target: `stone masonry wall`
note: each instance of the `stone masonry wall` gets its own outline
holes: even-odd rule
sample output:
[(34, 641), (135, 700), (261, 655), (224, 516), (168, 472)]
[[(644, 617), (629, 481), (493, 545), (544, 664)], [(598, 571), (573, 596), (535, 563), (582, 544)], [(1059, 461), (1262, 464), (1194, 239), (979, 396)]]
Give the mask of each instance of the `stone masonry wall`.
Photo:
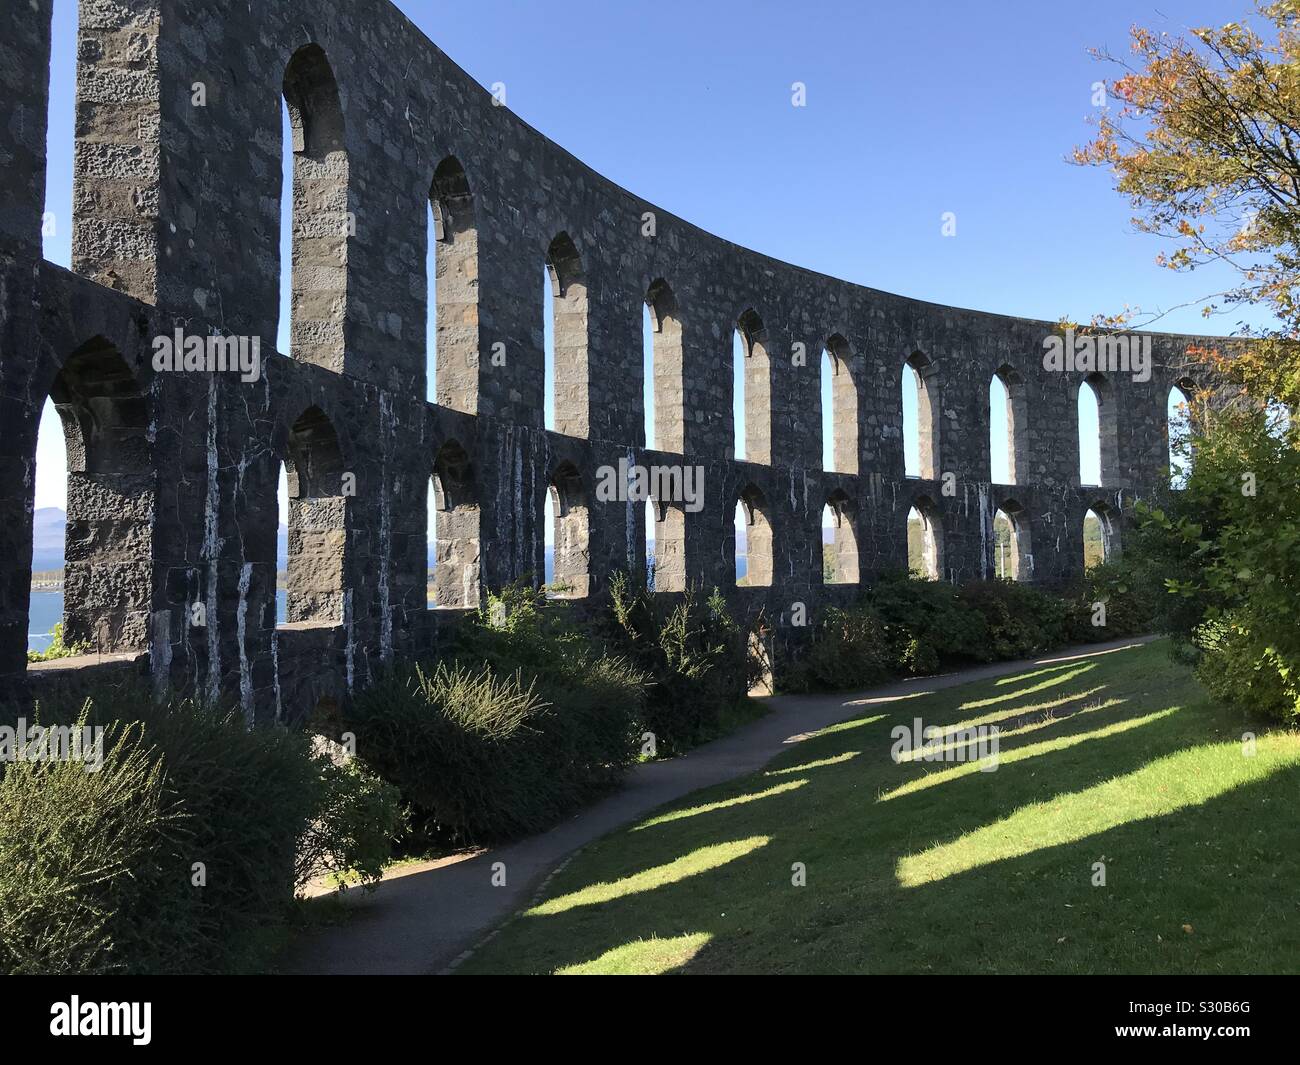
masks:
[[(70, 447), (67, 626), (103, 654), (138, 654), (156, 683), (238, 701), (251, 721), (301, 717), (322, 697), (343, 698), (394, 656), (430, 646), (441, 626), (490, 588), (543, 571), (542, 502), (554, 484), (562, 516), (556, 554), (579, 596), (599, 597), (611, 572), (645, 566), (644, 505), (596, 499), (596, 470), (620, 462), (703, 466), (706, 504), (697, 514), (663, 506), (658, 531), (665, 587), (714, 586), (777, 621), (778, 645), (798, 643), (786, 622), (796, 601), (815, 612), (856, 594), (855, 585), (822, 583), (821, 509), (834, 495), (854, 532), (859, 581), (906, 564), (906, 514), (919, 499), (941, 532), (940, 575), (957, 581), (993, 575), (992, 517), (1000, 505), (1017, 512), (1036, 582), (1061, 583), (1082, 568), (1082, 515), (1099, 503), (1119, 517), (1167, 482), (1166, 400), (1171, 384), (1205, 377), (1185, 353), (1194, 338), (1154, 335), (1156, 371), (1147, 384), (1112, 374), (1102, 415), (1110, 456), (1104, 488), (1079, 486), (1076, 399), (1083, 375), (1043, 370), (1044, 323), (929, 304), (832, 279), (728, 244), (613, 185), (514, 117), (383, 0), (80, 0), (72, 274), (42, 260), (39, 245), (51, 0), (11, 0), (0, 11), (0, 556), (0, 687), (41, 683), (25, 663), (37, 425), (45, 398), (54, 395)], [(256, 382), (225, 372), (154, 370), (155, 338), (185, 335), (257, 338), (265, 363)], [(1001, 369), (1015, 377), (1018, 484), (990, 484), (988, 381)], [(905, 477), (900, 388), (907, 363), (921, 367), (931, 418), (928, 479)], [(733, 510), (743, 496), (771, 535), (770, 586), (735, 588)], [(275, 626), (276, 480), (282, 462), (291, 472), (289, 625)], [(549, 264), (556, 307), (560, 433), (544, 430), (542, 264)], [(848, 474), (821, 470), (819, 362), (829, 345), (840, 366), (836, 453)], [(664, 451), (644, 447), (641, 321), (647, 299), (656, 319), (657, 438)], [(746, 333), (748, 462), (732, 459), (732, 331)], [(280, 263), (282, 99), (294, 128), (293, 263)], [(426, 403), (427, 241), (438, 242), (438, 404)], [(438, 611), (426, 608), (426, 493), (435, 470), (440, 484)], [(292, 352), (274, 352), (282, 269), (294, 277)]]

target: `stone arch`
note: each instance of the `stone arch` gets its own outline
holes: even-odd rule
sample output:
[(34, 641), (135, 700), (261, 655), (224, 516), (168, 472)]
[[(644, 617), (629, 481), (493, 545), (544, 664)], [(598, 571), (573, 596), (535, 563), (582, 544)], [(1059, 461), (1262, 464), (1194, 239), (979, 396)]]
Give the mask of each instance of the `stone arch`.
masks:
[(852, 514), (852, 502), (844, 489), (836, 489), (829, 494), (825, 507), (830, 513), (833, 536), (831, 542), (823, 545), (821, 557), (823, 582), (829, 584), (859, 584), (859, 555), (856, 532)]
[[(1120, 472), (1117, 415), (1117, 404), (1113, 385), (1104, 373), (1095, 372), (1086, 376), (1080, 385), (1080, 404), (1084, 403), (1085, 389), (1089, 389), (1097, 407), (1097, 434), (1096, 445), (1099, 474), (1098, 485), (1113, 486), (1120, 484)], [(1080, 462), (1082, 467), (1085, 447), (1092, 442), (1084, 440), (1085, 431), (1081, 422), (1080, 427)], [(1083, 483), (1082, 468), (1079, 483)]]
[(1176, 489), (1184, 486), (1194, 455), (1191, 435), (1193, 426), (1193, 400), (1197, 392), (1197, 386), (1190, 377), (1181, 377), (1172, 384), (1167, 395), (1165, 434), (1169, 462), (1170, 486)]
[(561, 232), (551, 241), (546, 254), (546, 268), (553, 325), (553, 362), (552, 373), (554, 430), (565, 435), (586, 438), (589, 434), (588, 298), (586, 281), (579, 252), (567, 232)]
[[(1096, 500), (1089, 506), (1084, 515), (1083, 522), (1084, 554), (1083, 562), (1085, 571), (1100, 562), (1109, 561), (1118, 556), (1120, 552), (1119, 516), (1113, 507), (1104, 501)], [(1092, 542), (1090, 524), (1096, 528), (1096, 545)]]
[[(156, 484), (149, 433), (151, 421), (151, 399), (113, 343), (97, 336), (74, 350), (54, 377), (48, 392), (63, 429), (67, 466), (67, 495), (64, 573), (64, 640), (103, 654), (139, 651), (148, 647), (153, 588), (153, 532), (156, 504)], [(29, 462), (34, 470), (36, 438), (33, 434)]]
[(831, 451), (834, 471), (847, 474), (856, 474), (859, 468), (858, 397), (854, 374), (852, 350), (846, 338), (837, 332), (827, 339), (824, 350), (829, 359), (831, 379), (831, 428), (832, 434)]
[(652, 334), (648, 361), (654, 410), (653, 431), (653, 446), (658, 450), (682, 453), (685, 449), (685, 408), (683, 332), (679, 309), (673, 290), (663, 278), (656, 278), (647, 289), (645, 303), (649, 311)]
[[(990, 539), (994, 555), (993, 572), (1004, 579), (1019, 581), (1029, 581), (1033, 579), (1034, 566), (1029, 518), (1023, 507), (1016, 501), (1007, 499), (997, 508), (993, 517), (993, 535)], [(999, 519), (1005, 522), (1006, 540), (1002, 540), (999, 533)]]
[(283, 82), (283, 97), (288, 110), (292, 152), (294, 156), (291, 218), (292, 252), (290, 307), (290, 353), (293, 357), (338, 372), (343, 371), (345, 348), (345, 317), (348, 298), (348, 249), (355, 227), (349, 199), (349, 160), (346, 146), (344, 120), (336, 79), (324, 50), (314, 42), (300, 47), (289, 60)]
[(1028, 408), (1025, 382), (1020, 373), (1009, 364), (1005, 363), (994, 372), (990, 385), (991, 390), (996, 382), (1004, 390), (1006, 415), (1005, 438), (1001, 441), (993, 439), (995, 431), (991, 421), (990, 447), (991, 451), (990, 480), (993, 480), (992, 464), (992, 453), (994, 448), (1000, 445), (1005, 448), (1007, 477), (1006, 483), (1015, 485), (1027, 481), (1029, 448), (1028, 435)]
[(481, 572), (481, 514), (478, 490), (469, 455), (459, 442), (453, 439), (443, 443), (435, 457), (432, 469), (432, 505), (434, 509), (435, 555), (430, 606), (437, 608), (475, 608), (480, 604)]
[(464, 168), (454, 156), (447, 156), (437, 166), (430, 181), (429, 197), (433, 227), (435, 280), (434, 293), (436, 364), (436, 403), (466, 413), (476, 413), (478, 393), (479, 291), (478, 237), (473, 196)]
[[(940, 402), (938, 395), (937, 366), (929, 356), (919, 350), (912, 353), (905, 361), (902, 373), (902, 388), (907, 389), (909, 369), (913, 375), (912, 380), (916, 389), (916, 430), (918, 457), (917, 472), (913, 475), (926, 480), (939, 480), (940, 460), (940, 444), (939, 421)], [(907, 428), (905, 423), (904, 432), (906, 438)]]
[(927, 495), (919, 495), (914, 499), (907, 516), (908, 570), (917, 576), (931, 580), (941, 580), (944, 572), (943, 548), (944, 544), (943, 529), (939, 509)]
[[(763, 493), (752, 483), (739, 490), (736, 496), (736, 508), (743, 523), (745, 542), (746, 573), (744, 578), (737, 581), (738, 586), (765, 587), (772, 585), (774, 572), (774, 543), (772, 517)], [(738, 545), (733, 526), (731, 535), (728, 539), (734, 567)]]
[(743, 378), (739, 384), (743, 391), (745, 460), (769, 465), (772, 461), (771, 448), (772, 404), (771, 387), (771, 360), (766, 345), (766, 332), (761, 318), (751, 306), (740, 314), (736, 323), (736, 333), (740, 339), (743, 355)]
[(574, 464), (566, 460), (558, 465), (549, 477), (547, 490), (553, 515), (554, 577), (548, 594), (558, 598), (585, 598), (590, 591), (590, 559), (588, 494), (580, 473)]
[(654, 543), (654, 568), (653, 591), (678, 592), (686, 590), (686, 515), (683, 506), (679, 503), (651, 498), (648, 502), (647, 517), (653, 524), (652, 528)]
[(334, 425), (322, 409), (311, 405), (290, 424), (281, 457), (285, 467), (288, 499), (286, 601), (286, 625), (339, 625), (344, 619), (344, 594), (347, 557), (349, 488), (343, 454)]

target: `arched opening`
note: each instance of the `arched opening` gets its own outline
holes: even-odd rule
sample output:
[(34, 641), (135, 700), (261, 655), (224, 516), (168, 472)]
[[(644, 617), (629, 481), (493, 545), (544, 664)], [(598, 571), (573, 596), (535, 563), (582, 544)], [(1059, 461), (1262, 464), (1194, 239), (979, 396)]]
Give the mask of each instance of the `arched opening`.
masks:
[(823, 509), (822, 534), (822, 581), (827, 584), (857, 584), (859, 580), (858, 545), (851, 515), (851, 503), (846, 493), (841, 490), (832, 493)]
[(643, 320), (643, 358), (645, 370), (646, 445), (664, 451), (683, 452), (685, 448), (684, 431), (685, 396), (684, 391), (682, 326), (675, 297), (669, 285), (662, 279), (656, 279), (647, 290)]
[(1033, 573), (1033, 557), (1031, 549), (1028, 521), (1021, 507), (1016, 503), (1007, 501), (994, 514), (992, 543), (994, 555), (994, 573), (1000, 579), (1019, 581), (1031, 581)]
[(642, 355), (643, 389), (644, 439), (646, 448), (656, 448), (658, 436), (656, 428), (657, 405), (656, 400), (657, 385), (655, 378), (656, 361), (654, 348), (655, 338), (654, 320), (649, 302), (644, 302), (642, 308)]
[(644, 518), (644, 526), (646, 557), (646, 586), (649, 591), (656, 591), (656, 570), (657, 566), (656, 551), (657, 538), (656, 534), (657, 514), (654, 500), (648, 498), (645, 503)]
[(916, 352), (908, 358), (901, 376), (904, 462), (906, 476), (934, 480), (939, 478), (938, 406), (935, 364), (924, 353)]
[[(72, 353), (56, 377), (43, 413), (33, 456), (36, 510), (33, 516), (33, 582), (39, 595), (62, 588), (61, 600), (38, 598), (29, 605), (29, 650), (48, 650), (55, 623), (62, 625), (63, 646), (101, 655), (145, 650), (152, 604), (152, 535), (156, 498), (151, 459), (149, 398), (115, 347), (99, 337)], [(42, 613), (38, 619), (30, 613), (33, 607)]]
[(1118, 553), (1118, 532), (1114, 514), (1106, 504), (1096, 503), (1085, 514), (1083, 523), (1084, 565), (1085, 572), (1109, 560)]
[(770, 516), (764, 496), (751, 484), (739, 493), (736, 506), (733, 537), (729, 538), (734, 557), (737, 587), (766, 587), (773, 583), (773, 533)]
[(1118, 442), (1112, 386), (1106, 377), (1099, 373), (1092, 373), (1080, 384), (1078, 398), (1079, 458), (1080, 485), (1088, 486), (1116, 484), (1118, 479)]
[(560, 233), (549, 245), (545, 264), (544, 329), (547, 428), (566, 435), (585, 438), (589, 435), (588, 370), (588, 308), (587, 289), (577, 248), (567, 233)]
[(425, 273), (427, 286), (426, 297), (426, 400), (431, 403), (437, 402), (437, 334), (438, 312), (437, 277), (437, 242), (434, 236), (436, 225), (432, 199), (426, 203), (426, 235)]
[(940, 580), (943, 574), (943, 560), (942, 556), (943, 542), (942, 527), (936, 507), (927, 497), (918, 497), (909, 511), (907, 521), (908, 570), (913, 576), (930, 580)]
[[(46, 148), (48, 160), (73, 160), (75, 151), (78, 0), (53, 0)], [(66, 268), (71, 267), (72, 203), (73, 166), (46, 165), (44, 211), (41, 228), (42, 254), (45, 259)]]
[(1171, 488), (1178, 490), (1185, 488), (1192, 464), (1192, 433), (1191, 398), (1195, 390), (1191, 382), (1185, 379), (1172, 386), (1167, 399), (1167, 429), (1170, 481)]
[(544, 520), (552, 549), (550, 565), (547, 569), (546, 587), (548, 598), (582, 598), (588, 596), (590, 556), (587, 496), (580, 475), (572, 463), (564, 462), (551, 475), (544, 505)]
[(45, 653), (62, 633), (64, 613), (64, 572), (67, 517), (67, 481), (68, 461), (62, 426), (52, 399), (47, 399), (43, 407), (38, 429), (35, 458), (30, 599), (27, 630), (27, 652)]
[(343, 621), (349, 489), (338, 437), (327, 416), (317, 407), (310, 407), (292, 425), (288, 433), (284, 457), (287, 504), (287, 532), (285, 548), (285, 625), (338, 625)]
[(477, 413), (479, 325), (478, 241), (472, 194), (463, 167), (454, 157), (447, 157), (434, 171), (429, 194), (434, 266), (429, 296), (434, 323), (436, 403), (466, 413)]
[(770, 359), (765, 346), (765, 333), (762, 321), (751, 307), (739, 317), (733, 337), (733, 417), (735, 426), (734, 457), (757, 463), (771, 464), (771, 380)]
[(996, 484), (1018, 484), (1025, 477), (1024, 460), (1028, 453), (1027, 442), (1027, 415), (1024, 382), (1019, 373), (1007, 364), (998, 369), (990, 380), (989, 393), (990, 425), (990, 480)]
[(429, 581), (428, 604), (431, 608), (476, 608), (480, 602), (480, 506), (468, 454), (457, 441), (447, 441), (437, 452), (430, 481), (430, 524), (429, 537), (433, 550), (433, 566)]
[[(294, 53), (285, 71), (283, 93), (292, 162), (292, 175), (286, 171), (286, 185), (291, 191), (291, 274), (289, 300), (288, 351), (294, 357), (337, 372), (343, 371), (345, 311), (348, 297), (347, 266), (350, 238), (355, 235), (355, 221), (349, 202), (349, 163), (345, 140), (343, 115), (335, 78), (324, 51), (316, 44), (307, 44)], [(284, 266), (281, 262), (282, 290), (284, 285)]]
[(823, 446), (823, 470), (854, 474), (858, 472), (858, 404), (856, 387), (851, 370), (851, 352), (846, 339), (837, 334), (829, 338), (821, 357), (821, 391)]
[(650, 499), (646, 503), (647, 564), (651, 580), (648, 585), (653, 591), (666, 592), (684, 591), (686, 587), (685, 528), (685, 512), (679, 504)]

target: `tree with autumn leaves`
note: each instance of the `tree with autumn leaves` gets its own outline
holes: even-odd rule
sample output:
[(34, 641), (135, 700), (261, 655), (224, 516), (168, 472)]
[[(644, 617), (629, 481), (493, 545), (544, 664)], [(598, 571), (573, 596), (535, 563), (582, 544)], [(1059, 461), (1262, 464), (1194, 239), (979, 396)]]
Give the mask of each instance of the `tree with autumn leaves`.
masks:
[[(1097, 53), (1118, 72), (1105, 86), (1113, 105), (1102, 112), (1094, 139), (1075, 152), (1076, 162), (1110, 168), (1118, 190), (1134, 207), (1136, 227), (1165, 241), (1157, 262), (1189, 275), (1212, 263), (1228, 269), (1229, 287), (1196, 297), (1205, 316), (1242, 313), (1230, 345), (1193, 352), (1212, 365), (1236, 400), (1209, 407), (1200, 396), (1186, 446), (1194, 458), (1185, 488), (1144, 509), (1131, 549), (1166, 580), (1163, 626), (1197, 662), (1198, 673), (1213, 693), (1250, 711), (1292, 723), (1300, 719), (1300, 436), (1291, 416), (1300, 404), (1300, 0), (1279, 0), (1259, 5), (1250, 20), (1172, 35), (1134, 27), (1130, 59)], [(1093, 324), (1109, 327), (1131, 324), (1137, 315), (1127, 311), (1098, 317)]]

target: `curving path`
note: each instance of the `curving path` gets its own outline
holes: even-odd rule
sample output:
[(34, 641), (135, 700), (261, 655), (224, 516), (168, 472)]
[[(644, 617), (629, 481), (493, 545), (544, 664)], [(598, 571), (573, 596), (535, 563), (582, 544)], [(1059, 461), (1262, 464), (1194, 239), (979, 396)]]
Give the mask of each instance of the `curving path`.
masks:
[[(487, 934), (529, 901), (545, 878), (573, 851), (681, 796), (758, 770), (783, 750), (827, 726), (862, 714), (864, 706), (886, 703), (971, 682), (1015, 673), (1033, 666), (1093, 656), (1149, 642), (1153, 637), (1140, 637), (1066, 650), (1037, 659), (998, 663), (928, 678), (912, 678), (854, 694), (768, 696), (769, 714), (726, 737), (703, 746), (682, 757), (633, 767), (623, 788), (545, 833), (503, 846), (397, 870), (371, 893), (351, 892), (344, 898), (353, 911), (343, 925), (321, 930), (301, 939), (281, 960), (280, 971), (309, 974), (428, 974), (446, 971)], [(493, 865), (505, 862), (507, 885), (492, 886)]]

